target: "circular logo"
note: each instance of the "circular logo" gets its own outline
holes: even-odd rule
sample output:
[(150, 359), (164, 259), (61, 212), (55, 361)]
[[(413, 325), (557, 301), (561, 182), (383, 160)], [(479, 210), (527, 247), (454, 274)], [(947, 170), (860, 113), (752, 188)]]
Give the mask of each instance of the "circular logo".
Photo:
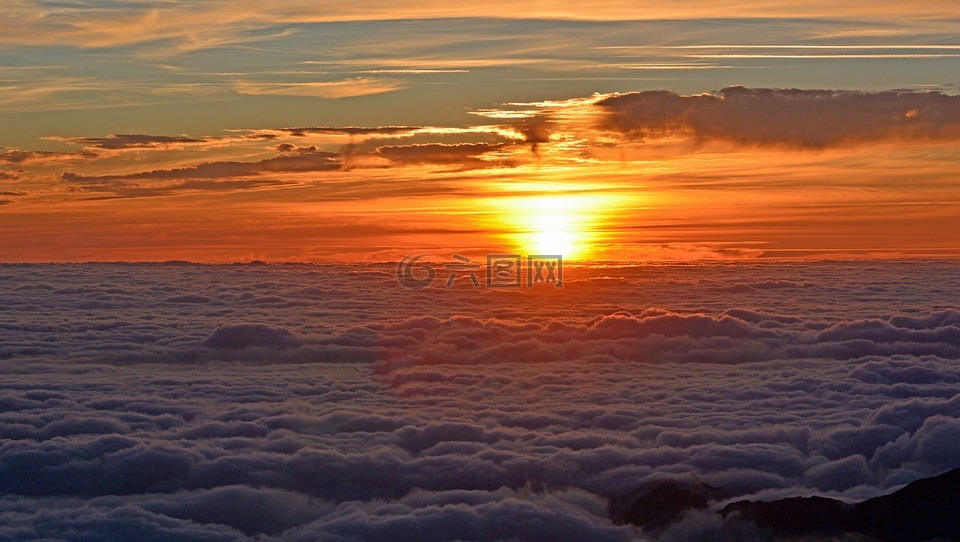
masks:
[[(403, 258), (398, 264), (396, 270), (396, 277), (398, 282), (402, 287), (414, 289), (421, 289), (427, 287), (432, 284), (436, 276), (436, 272), (431, 264), (420, 264), (418, 267), (418, 261), (429, 254), (410, 254)], [(415, 276), (415, 271), (422, 271), (416, 274), (421, 276)], [(425, 276), (421, 275), (425, 272)]]

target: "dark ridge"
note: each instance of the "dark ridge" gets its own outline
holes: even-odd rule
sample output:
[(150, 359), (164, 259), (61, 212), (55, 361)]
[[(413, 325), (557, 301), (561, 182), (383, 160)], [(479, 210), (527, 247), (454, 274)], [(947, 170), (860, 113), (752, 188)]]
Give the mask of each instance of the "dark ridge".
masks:
[(695, 476), (685, 481), (670, 479), (663, 479), (647, 482), (630, 494), (609, 499), (608, 515), (616, 524), (629, 524), (641, 526), (648, 529), (660, 529), (681, 518), (683, 514), (692, 509), (706, 509), (710, 500), (718, 498), (718, 490), (704, 483)]
[(791, 498), (768, 502), (740, 501), (728, 505), (720, 512), (725, 518), (735, 514), (741, 519), (755, 523), (757, 527), (774, 539), (810, 535), (824, 535), (857, 534), (885, 541), (960, 540), (960, 469), (954, 469), (938, 476), (916, 481), (891, 494), (852, 504), (825, 497)]
[(754, 523), (762, 530), (778, 536), (793, 536), (817, 534), (822, 535), (851, 532), (855, 530), (852, 523), (852, 513), (855, 505), (826, 497), (814, 496), (810, 497), (796, 497), (767, 502), (741, 501), (726, 506), (721, 512), (725, 518), (739, 512), (739, 518)]
[[(754, 524), (761, 540), (866, 540), (887, 542), (960, 541), (960, 468), (933, 477), (915, 481), (891, 494), (853, 503), (820, 496), (787, 498), (773, 501), (739, 501), (727, 505), (719, 513), (733, 524)], [(708, 509), (710, 503), (729, 497), (723, 489), (709, 486), (693, 475), (689, 480), (662, 479), (644, 483), (632, 493), (609, 497), (608, 515), (616, 524), (632, 524), (648, 530), (658, 531), (681, 519), (688, 511)]]

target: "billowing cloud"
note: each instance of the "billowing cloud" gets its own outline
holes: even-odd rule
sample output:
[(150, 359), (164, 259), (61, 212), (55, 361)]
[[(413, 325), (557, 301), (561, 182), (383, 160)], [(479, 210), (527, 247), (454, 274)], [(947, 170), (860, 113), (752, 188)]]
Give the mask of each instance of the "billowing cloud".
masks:
[[(898, 354), (937, 355), (948, 358), (960, 357), (960, 327), (950, 324), (916, 330), (896, 326), (882, 320), (861, 320), (840, 323), (814, 335), (806, 325), (794, 326), (762, 314), (734, 312), (718, 316), (702, 314), (679, 314), (657, 309), (649, 309), (636, 315), (621, 311), (582, 322), (552, 323), (546, 326), (528, 322), (522, 329), (496, 319), (480, 320), (467, 316), (455, 316), (446, 320), (422, 318), (383, 327), (375, 344), (403, 346), (395, 348), (384, 346), (387, 357), (379, 367), (384, 373), (411, 364), (485, 364), (520, 357), (529, 362), (567, 361), (612, 356), (617, 359), (641, 362), (664, 360), (728, 363), (746, 360), (756, 361), (795, 357), (808, 358), (848, 359), (872, 355), (894, 355)], [(422, 342), (418, 338), (424, 329), (430, 330), (430, 341)], [(956, 310), (946, 313), (955, 316)]]
[[(160, 264), (3, 265), (5, 303), (0, 307), (4, 377), (0, 387), (1, 535), (12, 540), (61, 537), (80, 531), (102, 538), (119, 530), (143, 538), (210, 540), (506, 540), (684, 540), (692, 533), (734, 528), (713, 511), (732, 501), (819, 495), (859, 500), (890, 492), (912, 481), (960, 466), (959, 310), (942, 302), (960, 281), (950, 262), (907, 262), (570, 267), (564, 288), (478, 289), (468, 284), (409, 291), (396, 283), (392, 266), (277, 264), (202, 266), (176, 262)], [(691, 472), (712, 488), (708, 507), (656, 532), (618, 524), (610, 507), (656, 479), (689, 477)]]

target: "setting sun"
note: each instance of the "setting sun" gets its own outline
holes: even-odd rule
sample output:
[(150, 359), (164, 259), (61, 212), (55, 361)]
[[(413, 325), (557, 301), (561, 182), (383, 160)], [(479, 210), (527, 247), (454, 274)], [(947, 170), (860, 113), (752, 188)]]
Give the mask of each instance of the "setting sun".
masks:
[(595, 257), (596, 244), (613, 207), (613, 199), (610, 195), (600, 194), (560, 193), (556, 194), (500, 198), (494, 202), (504, 230), (512, 232), (508, 241), (515, 250), (527, 254), (561, 255), (565, 260)]
[(536, 236), (536, 248), (539, 253), (544, 254), (565, 255), (569, 258), (573, 257), (576, 251), (576, 246), (573, 241), (573, 237), (561, 223), (554, 224), (549, 221), (545, 221), (543, 228)]
[(569, 196), (543, 196), (545, 197), (526, 198), (523, 207), (528, 212), (526, 229), (521, 236), (521, 244), (526, 250), (544, 254), (561, 255), (569, 259), (576, 258), (580, 252), (589, 252), (589, 239), (586, 231), (587, 223), (586, 209), (580, 207), (583, 202)]

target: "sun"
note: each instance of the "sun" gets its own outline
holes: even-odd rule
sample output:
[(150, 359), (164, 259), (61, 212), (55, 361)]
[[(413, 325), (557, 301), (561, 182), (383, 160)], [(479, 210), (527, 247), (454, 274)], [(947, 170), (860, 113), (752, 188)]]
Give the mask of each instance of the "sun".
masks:
[(616, 212), (630, 196), (593, 189), (590, 185), (558, 182), (544, 183), (509, 184), (508, 189), (518, 194), (489, 197), (484, 200), (489, 212), (482, 208), (480, 212), (487, 215), (489, 221), (484, 225), (501, 246), (513, 253), (525, 255), (560, 256), (565, 261), (590, 259), (600, 257), (608, 241), (612, 225), (618, 221)]
[(526, 196), (514, 198), (509, 207), (509, 218), (514, 230), (514, 243), (521, 252), (529, 254), (560, 256), (566, 260), (584, 257), (590, 253), (593, 225), (597, 218), (595, 203), (589, 198), (566, 194), (550, 195)]
[(550, 255), (560, 255), (571, 259), (577, 251), (576, 236), (571, 232), (569, 224), (564, 224), (562, 220), (543, 220), (539, 225), (539, 231), (533, 232), (533, 241), (532, 246), (539, 254)]

